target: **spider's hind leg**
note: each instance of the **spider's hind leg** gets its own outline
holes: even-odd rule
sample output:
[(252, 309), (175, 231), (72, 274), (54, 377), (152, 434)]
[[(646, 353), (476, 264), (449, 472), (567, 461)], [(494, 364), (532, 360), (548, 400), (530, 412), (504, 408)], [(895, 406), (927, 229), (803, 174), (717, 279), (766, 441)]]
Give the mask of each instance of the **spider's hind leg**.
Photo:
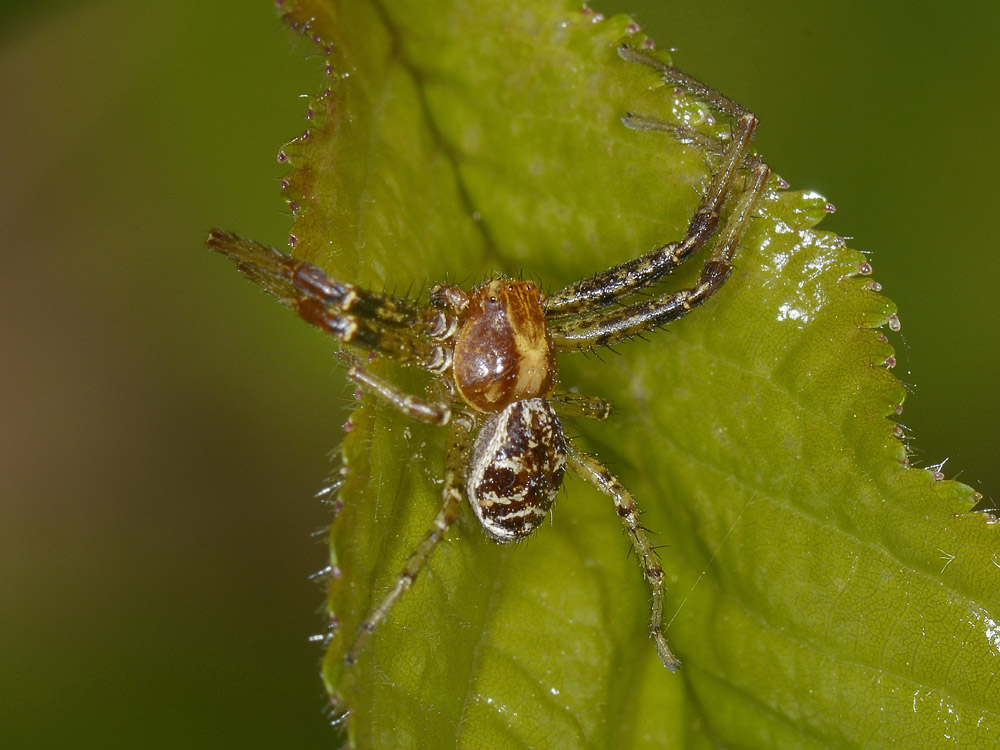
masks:
[(614, 476), (596, 459), (571, 447), (568, 456), (569, 464), (578, 475), (613, 500), (618, 515), (642, 565), (643, 573), (652, 591), (652, 601), (650, 621), (650, 637), (654, 640), (658, 656), (666, 668), (674, 672), (681, 664), (671, 650), (663, 633), (663, 613), (665, 586), (663, 570), (645, 530), (639, 522), (639, 510), (632, 496), (619, 480)]
[(349, 666), (355, 663), (375, 629), (386, 617), (391, 609), (404, 593), (411, 587), (417, 576), (426, 566), (434, 550), (458, 516), (464, 493), (464, 468), (470, 452), (475, 431), (476, 421), (470, 414), (458, 413), (449, 428), (446, 453), (443, 495), (443, 503), (427, 533), (407, 559), (392, 588), (379, 602), (359, 627), (354, 641), (345, 655), (345, 661)]

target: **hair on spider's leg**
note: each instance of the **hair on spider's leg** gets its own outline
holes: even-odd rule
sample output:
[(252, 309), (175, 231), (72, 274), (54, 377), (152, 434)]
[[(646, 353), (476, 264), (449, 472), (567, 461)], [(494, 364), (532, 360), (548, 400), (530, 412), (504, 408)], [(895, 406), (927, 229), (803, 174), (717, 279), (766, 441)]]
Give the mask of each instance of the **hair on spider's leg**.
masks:
[(464, 494), (463, 488), (464, 468), (472, 443), (476, 421), (472, 415), (462, 412), (455, 415), (449, 430), (445, 461), (443, 503), (434, 520), (430, 529), (407, 559), (392, 588), (380, 601), (359, 627), (353, 643), (345, 654), (345, 662), (350, 666), (356, 662), (372, 634), (402, 595), (411, 587), (417, 576), (427, 564), (432, 553), (457, 517)]
[(645, 529), (638, 521), (638, 508), (632, 496), (616, 477), (595, 458), (570, 446), (567, 456), (569, 464), (579, 476), (613, 499), (617, 513), (641, 563), (644, 575), (651, 588), (653, 597), (650, 620), (650, 636), (654, 641), (658, 656), (665, 667), (674, 672), (681, 664), (671, 650), (663, 633), (663, 612), (665, 588), (663, 570), (649, 540)]

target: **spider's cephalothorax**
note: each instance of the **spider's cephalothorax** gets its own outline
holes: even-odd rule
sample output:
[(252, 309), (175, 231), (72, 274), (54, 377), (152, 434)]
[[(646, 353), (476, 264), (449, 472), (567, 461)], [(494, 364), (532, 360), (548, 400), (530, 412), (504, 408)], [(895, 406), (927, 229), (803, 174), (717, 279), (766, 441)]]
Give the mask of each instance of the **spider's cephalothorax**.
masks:
[[(622, 121), (635, 130), (664, 131), (722, 156), (683, 238), (577, 282), (546, 297), (534, 283), (497, 277), (469, 292), (445, 284), (431, 289), (428, 303), (377, 293), (332, 279), (315, 266), (229, 233), (212, 231), (207, 244), (235, 260), (241, 271), (347, 347), (386, 356), (439, 377), (447, 398), (431, 400), (411, 395), (364, 368), (348, 355), (347, 377), (415, 419), (448, 427), (442, 505), (427, 534), (412, 552), (393, 586), (365, 619), (344, 658), (354, 663), (373, 631), (415, 579), (459, 513), (463, 497), (490, 538), (503, 544), (528, 537), (544, 519), (559, 491), (567, 467), (612, 498), (653, 593), (649, 631), (663, 664), (672, 670), (679, 666), (663, 635), (664, 574), (629, 492), (599, 461), (575, 448), (562, 431), (560, 416), (606, 420), (612, 411), (607, 401), (558, 389), (556, 352), (584, 351), (612, 344), (669, 323), (706, 301), (728, 279), (733, 258), (766, 187), (769, 168), (748, 150), (758, 121), (753, 115), (729, 99), (652, 56), (623, 45), (620, 57), (655, 69), (665, 81), (686, 90), (735, 120), (731, 137), (720, 143), (685, 126), (627, 114)], [(693, 287), (633, 300), (714, 238), (714, 247)]]
[(547, 328), (540, 290), (534, 283), (502, 279), (495, 279), (473, 291), (460, 313), (460, 326), (454, 350), (454, 377), (459, 394), (468, 404), (481, 411), (489, 413), (499, 411), (514, 401), (548, 396), (554, 388), (556, 377), (555, 347)]

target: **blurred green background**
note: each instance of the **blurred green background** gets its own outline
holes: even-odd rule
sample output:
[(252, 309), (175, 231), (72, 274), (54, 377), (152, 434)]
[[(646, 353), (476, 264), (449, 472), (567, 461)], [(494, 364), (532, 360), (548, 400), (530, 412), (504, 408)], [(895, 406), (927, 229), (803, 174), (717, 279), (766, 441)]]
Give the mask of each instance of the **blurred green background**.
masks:
[[(0, 238), (0, 420), (0, 748), (333, 747), (318, 670), (320, 649), (306, 639), (322, 630), (322, 589), (307, 577), (326, 563), (321, 530), (328, 513), (310, 496), (321, 487), (351, 399), (326, 340), (242, 280), (201, 244), (209, 227), (218, 225), (281, 247), (291, 219), (279, 195), (278, 147), (304, 129), (304, 99), (321, 85), (321, 63), (311, 44), (282, 28), (270, 3), (229, 0), (159, 3), (65, 0), (0, 9)], [(675, 47), (678, 64), (750, 106), (762, 119), (757, 145), (794, 188), (818, 189), (839, 211), (824, 224), (871, 253), (876, 278), (901, 308), (897, 374), (913, 388), (901, 421), (914, 431), (914, 462), (923, 466), (949, 459), (944, 470), (1000, 501), (994, 373), (1000, 348), (1000, 269), (996, 57), (1000, 7), (987, 3), (745, 3), (702, 0), (698, 4), (594, 2), (597, 10), (633, 12), (662, 47)]]

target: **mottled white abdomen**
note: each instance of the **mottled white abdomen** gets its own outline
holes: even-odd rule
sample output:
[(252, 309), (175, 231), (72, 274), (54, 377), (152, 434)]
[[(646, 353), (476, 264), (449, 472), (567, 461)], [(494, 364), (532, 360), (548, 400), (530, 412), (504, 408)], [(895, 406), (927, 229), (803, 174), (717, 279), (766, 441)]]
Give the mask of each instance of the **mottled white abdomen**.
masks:
[(535, 398), (513, 402), (487, 420), (476, 438), (466, 478), (467, 498), (480, 523), (493, 540), (502, 543), (526, 538), (541, 523), (552, 504), (561, 486), (566, 464), (566, 446), (561, 426), (553, 409), (544, 399)]

